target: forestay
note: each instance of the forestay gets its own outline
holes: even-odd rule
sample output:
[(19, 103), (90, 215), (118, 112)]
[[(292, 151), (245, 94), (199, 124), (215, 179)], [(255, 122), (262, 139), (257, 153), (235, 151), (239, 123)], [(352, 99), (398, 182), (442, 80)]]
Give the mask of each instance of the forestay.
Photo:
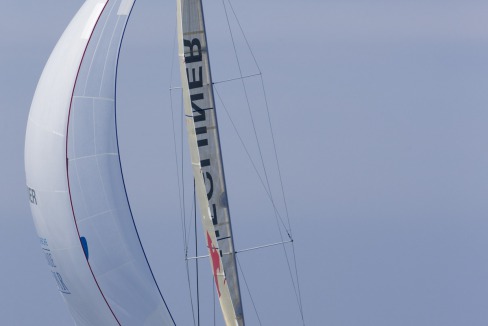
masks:
[(72, 21), (57, 44), (42, 74), (32, 104), (26, 133), (25, 164), (32, 213), (43, 250), (58, 288), (67, 304), (77, 325), (175, 325), (149, 267), (134, 224), (126, 195), (119, 157), (115, 119), (115, 83), (118, 54), (124, 31), (134, 0), (87, 0)]
[(244, 325), (244, 321), (234, 249), (221, 153), (209, 61), (201, 0), (178, 0), (178, 34), (179, 52), (184, 105), (189, 143), (197, 196), (202, 217), (203, 226), (216, 288), (224, 318), (227, 325)]

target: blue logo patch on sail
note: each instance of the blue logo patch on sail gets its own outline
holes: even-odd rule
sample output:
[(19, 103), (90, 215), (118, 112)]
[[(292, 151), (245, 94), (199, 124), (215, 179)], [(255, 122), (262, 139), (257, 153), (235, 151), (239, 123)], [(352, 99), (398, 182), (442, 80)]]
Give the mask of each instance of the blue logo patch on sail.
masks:
[(85, 237), (80, 237), (81, 244), (86, 258), (88, 260), (89, 255), (87, 241)]

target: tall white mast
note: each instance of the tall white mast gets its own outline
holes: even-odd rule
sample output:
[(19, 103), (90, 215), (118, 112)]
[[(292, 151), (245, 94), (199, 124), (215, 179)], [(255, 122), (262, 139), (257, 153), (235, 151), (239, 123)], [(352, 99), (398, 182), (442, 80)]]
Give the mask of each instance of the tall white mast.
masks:
[(197, 196), (202, 217), (202, 221), (216, 288), (226, 325), (244, 325), (244, 320), (234, 247), (221, 152), (209, 60), (203, 13), (201, 0), (177, 0), (178, 34), (180, 68), (183, 93), (183, 97), (190, 151)]

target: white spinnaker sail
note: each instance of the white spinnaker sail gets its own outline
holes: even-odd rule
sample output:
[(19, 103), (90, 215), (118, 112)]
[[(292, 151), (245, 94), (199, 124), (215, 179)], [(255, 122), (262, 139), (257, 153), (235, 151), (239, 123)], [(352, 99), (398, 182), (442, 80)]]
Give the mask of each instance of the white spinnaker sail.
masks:
[(217, 292), (225, 321), (227, 325), (244, 325), (244, 319), (234, 249), (230, 218), (225, 183), (212, 85), (205, 28), (201, 0), (178, 0), (177, 4), (179, 57), (186, 121), (192, 164), (196, 187), (196, 191), (202, 217), (206, 243), (209, 251), (210, 261), (215, 280)]
[(149, 267), (134, 224), (126, 195), (119, 158), (115, 120), (115, 81), (119, 47), (134, 0), (87, 0), (68, 26), (52, 53), (39, 81), (30, 111), (26, 134), (25, 153), (26, 177), (33, 217), (43, 250), (57, 285), (77, 325), (175, 325)]

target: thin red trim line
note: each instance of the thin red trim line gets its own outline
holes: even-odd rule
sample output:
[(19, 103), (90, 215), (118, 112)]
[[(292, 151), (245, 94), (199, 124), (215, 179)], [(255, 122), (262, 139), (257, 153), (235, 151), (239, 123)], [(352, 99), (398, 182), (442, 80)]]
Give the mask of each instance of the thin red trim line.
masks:
[[(69, 175), (68, 168), (69, 170), (68, 161), (68, 141), (69, 129), (70, 117), (75, 88), (77, 83), (78, 78), (82, 63), (86, 53), (89, 44), (99, 20), (105, 9), (107, 5), (110, 0), (107, 0), (96, 22), (88, 40), (85, 47), (82, 58), (79, 65), (72, 92), (71, 96), (69, 109), (68, 114), (68, 118), (66, 130), (66, 173), (68, 186), (68, 190), (73, 217), (79, 240), (80, 238), (80, 234), (76, 219), (72, 200), (70, 186)], [(86, 259), (89, 268), (95, 282), (104, 300), (115, 319), (119, 326), (121, 326), (121, 324), (111, 307), (101, 289), (95, 276), (88, 259)], [(80, 245), (84, 251), (80, 239)]]

